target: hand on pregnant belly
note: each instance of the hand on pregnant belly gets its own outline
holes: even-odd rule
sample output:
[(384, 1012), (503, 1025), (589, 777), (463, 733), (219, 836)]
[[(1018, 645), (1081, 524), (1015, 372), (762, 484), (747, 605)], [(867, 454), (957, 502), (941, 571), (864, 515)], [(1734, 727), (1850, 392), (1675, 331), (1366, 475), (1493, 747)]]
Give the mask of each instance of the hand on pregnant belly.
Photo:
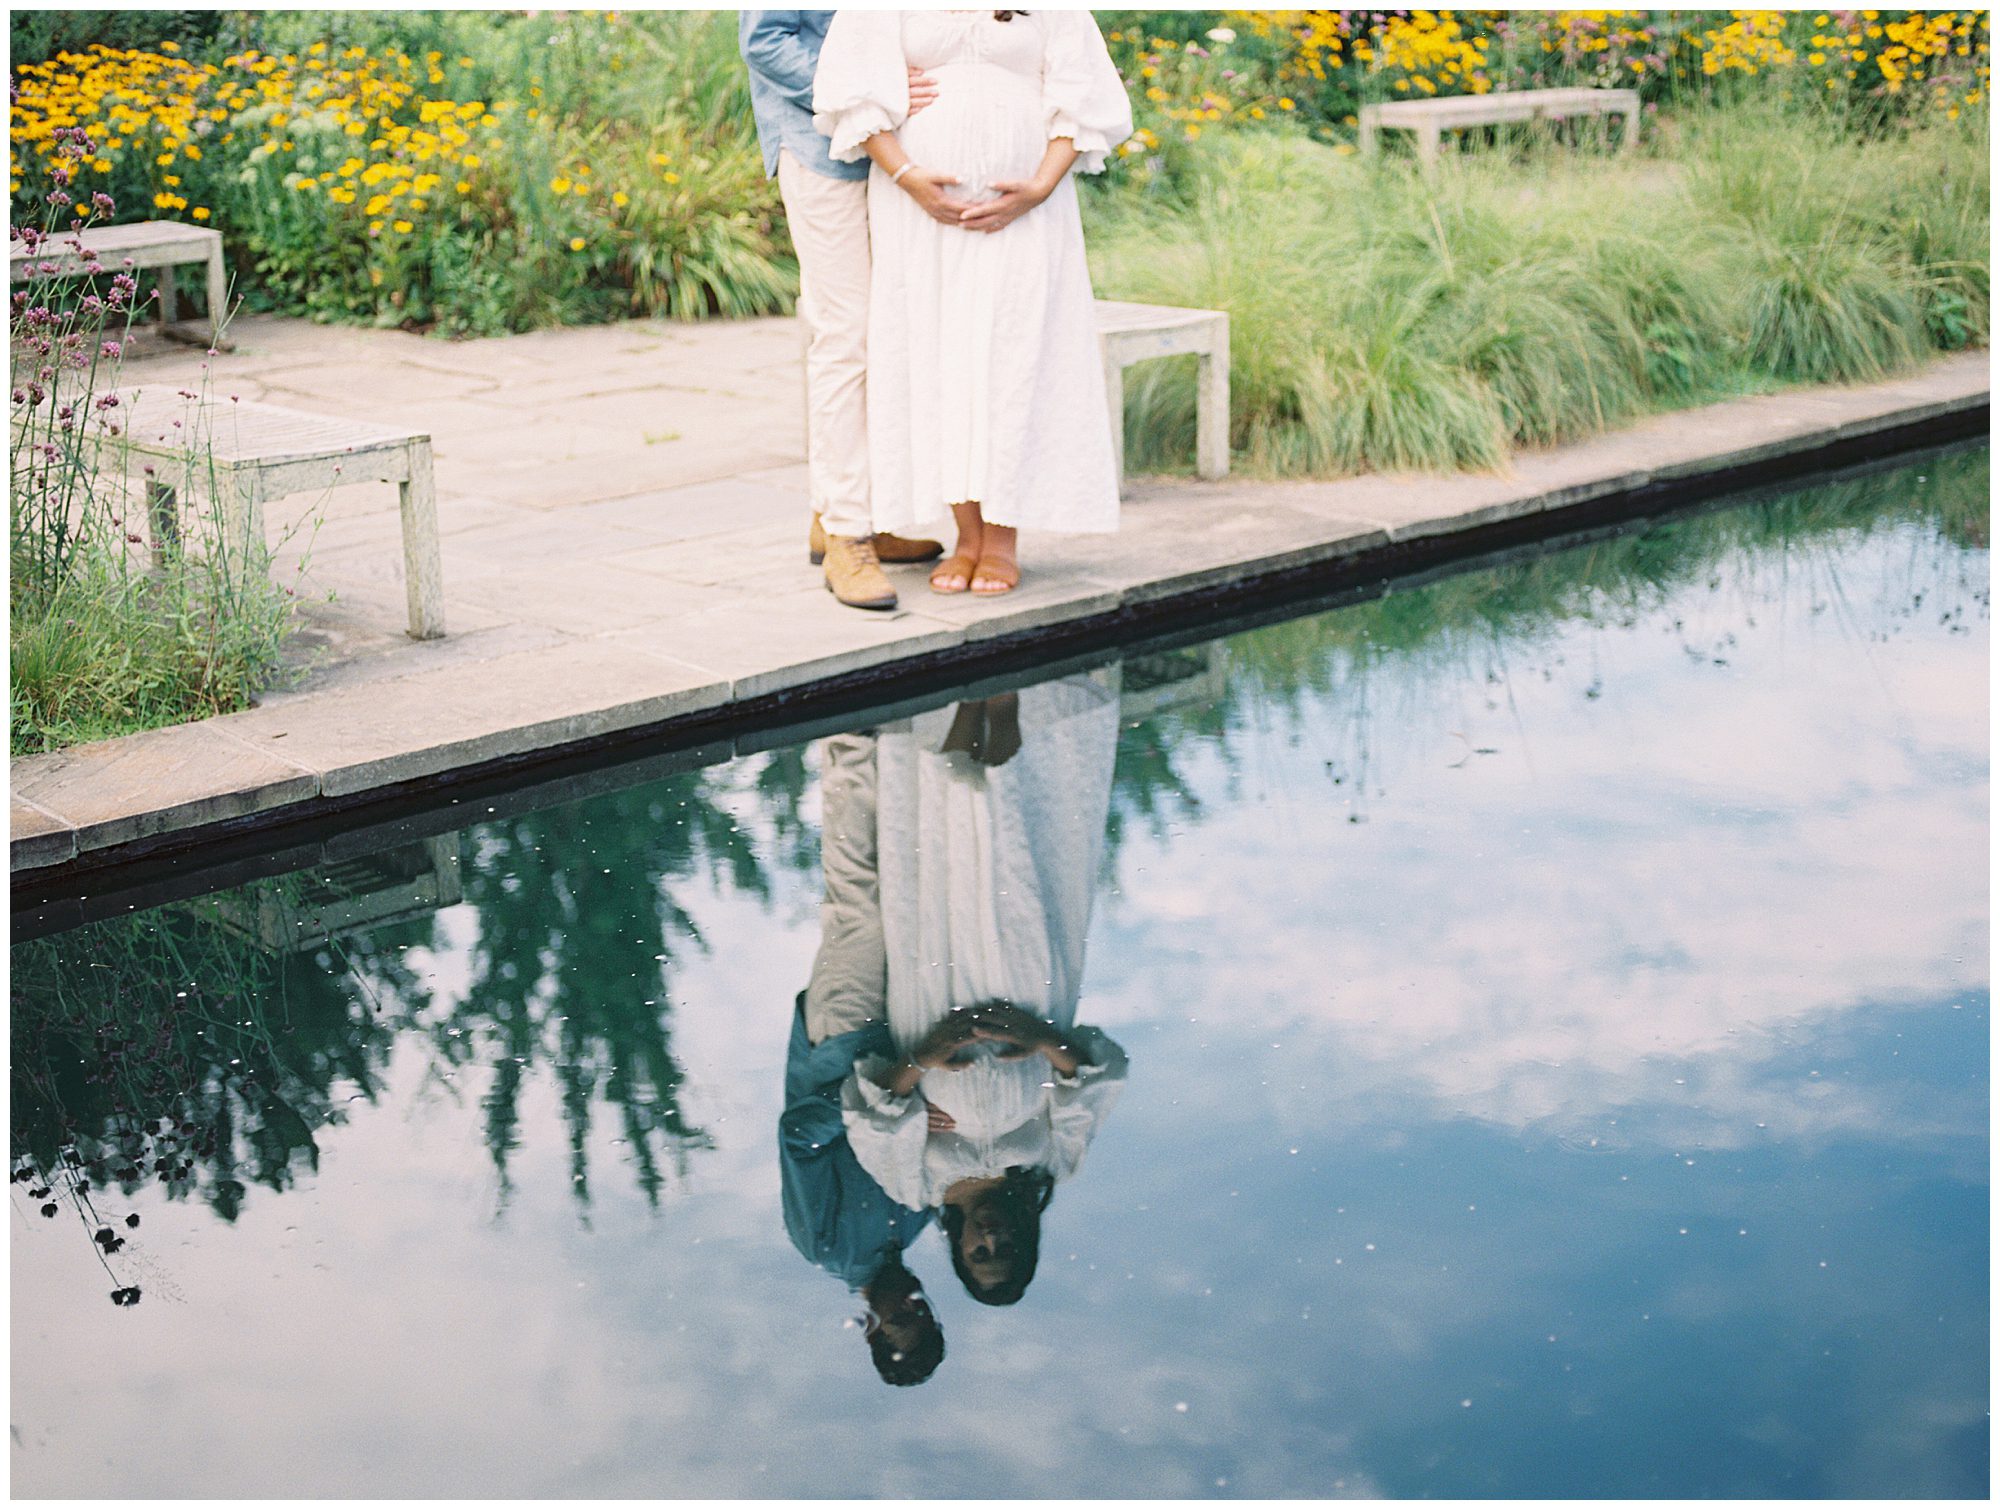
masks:
[(912, 165), (902, 176), (898, 183), (930, 217), (946, 225), (959, 226), (963, 216), (971, 207), (966, 202), (945, 193), (945, 186), (955, 186), (960, 182), (957, 178)]
[(995, 182), (991, 187), (998, 197), (982, 201), (963, 211), (959, 222), (966, 230), (987, 233), (996, 233), (1042, 203), (1049, 193), (1032, 181)]

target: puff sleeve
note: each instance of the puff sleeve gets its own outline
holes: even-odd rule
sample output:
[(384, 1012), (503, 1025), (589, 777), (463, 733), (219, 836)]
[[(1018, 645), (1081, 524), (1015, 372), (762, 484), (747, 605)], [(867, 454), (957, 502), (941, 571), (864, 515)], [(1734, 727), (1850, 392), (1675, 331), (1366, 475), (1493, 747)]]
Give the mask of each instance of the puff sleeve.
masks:
[(912, 1210), (922, 1210), (929, 1204), (925, 1199), (924, 1159), (929, 1137), (925, 1101), (921, 1095), (895, 1096), (871, 1077), (890, 1062), (885, 1056), (872, 1056), (857, 1063), (855, 1070), (842, 1084), (840, 1113), (846, 1126), (849, 1146), (857, 1161), (893, 1201)]
[(1042, 13), (1046, 27), (1043, 75), (1043, 103), (1049, 139), (1071, 138), (1079, 155), (1075, 170), (1090, 173), (1102, 172), (1109, 154), (1132, 134), (1133, 124), (1129, 98), (1094, 18), (1088, 11), (1052, 11)]
[(1130, 1066), (1124, 1050), (1099, 1029), (1079, 1026), (1071, 1032), (1079, 1052), (1079, 1062), (1074, 1076), (1054, 1075), (1048, 1112), (1051, 1144), (1049, 1168), (1056, 1180), (1066, 1179), (1079, 1168), (1090, 1140), (1120, 1094)]
[(813, 92), (814, 127), (830, 139), (830, 155), (837, 161), (854, 162), (866, 156), (862, 144), (873, 135), (900, 127), (908, 117), (908, 76), (902, 45), (900, 13), (889, 11), (838, 10), (829, 27), (819, 57)]

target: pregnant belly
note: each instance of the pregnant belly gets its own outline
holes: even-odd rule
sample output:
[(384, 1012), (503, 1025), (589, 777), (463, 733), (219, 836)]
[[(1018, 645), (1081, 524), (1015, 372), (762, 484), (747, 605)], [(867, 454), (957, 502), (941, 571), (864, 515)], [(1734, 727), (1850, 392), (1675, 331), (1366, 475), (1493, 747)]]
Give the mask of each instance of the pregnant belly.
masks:
[(1032, 176), (1047, 147), (1039, 85), (1012, 71), (988, 65), (945, 65), (932, 71), (940, 94), (937, 101), (906, 122), (898, 135), (907, 154), (924, 168), (959, 179), (956, 197), (976, 200), (991, 196), (994, 182), (1018, 181)]
[(999, 1137), (1022, 1125), (1038, 1113), (1047, 1099), (1047, 1063), (1038, 1057), (1019, 1061), (998, 1060), (991, 1045), (981, 1044), (972, 1049), (970, 1062), (956, 1070), (942, 1068), (925, 1071), (919, 1084), (925, 1100), (952, 1116), (961, 1135), (976, 1141)]

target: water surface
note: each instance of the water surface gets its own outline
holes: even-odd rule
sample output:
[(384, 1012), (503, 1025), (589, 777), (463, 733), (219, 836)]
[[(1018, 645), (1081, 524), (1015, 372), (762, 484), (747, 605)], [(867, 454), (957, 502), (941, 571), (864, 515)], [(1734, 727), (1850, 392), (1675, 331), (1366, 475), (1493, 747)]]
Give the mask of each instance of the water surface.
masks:
[(475, 813), (461, 830), (13, 947), (13, 1485), (23, 1495), (1984, 1496), (1988, 1482), (1987, 453), (1975, 448), (1476, 572), (1200, 645), (1109, 658), (1058, 683), (1116, 710), (1039, 775), (1021, 843), (1056, 879), (1087, 863), (1078, 1017), (1123, 1045), (1130, 1080), (1044, 1217), (1040, 1270), (1016, 1306), (975, 1305), (932, 1229), (909, 1248), (947, 1342), (935, 1375), (912, 1389), (877, 1380), (847, 1286), (800, 1257), (782, 1219), (777, 1134), (794, 1006), (821, 945), (822, 740), (755, 753), (532, 813)]

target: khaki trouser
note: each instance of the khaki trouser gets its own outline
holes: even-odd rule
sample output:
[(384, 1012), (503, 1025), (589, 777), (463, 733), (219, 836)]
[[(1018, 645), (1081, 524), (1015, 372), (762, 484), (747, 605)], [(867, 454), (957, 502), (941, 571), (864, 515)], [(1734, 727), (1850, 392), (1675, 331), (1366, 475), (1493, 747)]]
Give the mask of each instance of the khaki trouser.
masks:
[(886, 1019), (886, 957), (880, 909), (876, 827), (877, 805), (876, 738), (872, 733), (833, 736), (823, 741), (822, 806), (822, 858), (825, 892), (822, 910), (822, 942), (814, 961), (805, 1001), (806, 1030), (812, 1043)]
[(872, 533), (865, 402), (870, 256), (866, 180), (835, 179), (806, 168), (789, 152), (780, 150), (777, 177), (802, 275), (798, 311), (807, 336), (806, 369), (810, 491), (827, 533), (862, 537)]

